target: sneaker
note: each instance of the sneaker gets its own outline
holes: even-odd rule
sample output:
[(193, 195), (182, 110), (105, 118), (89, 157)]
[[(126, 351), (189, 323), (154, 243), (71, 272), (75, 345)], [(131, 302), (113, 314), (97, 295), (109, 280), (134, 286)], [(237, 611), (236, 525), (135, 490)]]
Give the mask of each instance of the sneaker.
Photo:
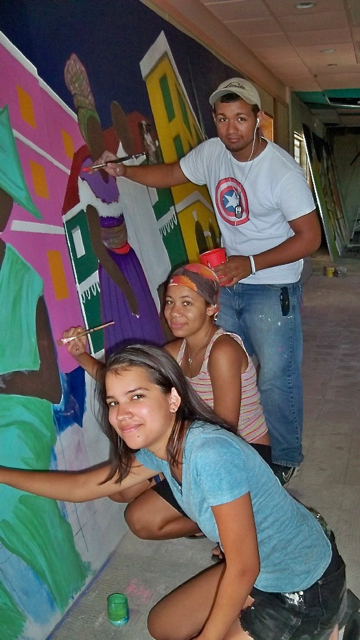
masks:
[(286, 485), (290, 480), (294, 476), (298, 474), (299, 468), (297, 467), (291, 467), (280, 465), (273, 463), (271, 467), (274, 473), (279, 480), (282, 486)]

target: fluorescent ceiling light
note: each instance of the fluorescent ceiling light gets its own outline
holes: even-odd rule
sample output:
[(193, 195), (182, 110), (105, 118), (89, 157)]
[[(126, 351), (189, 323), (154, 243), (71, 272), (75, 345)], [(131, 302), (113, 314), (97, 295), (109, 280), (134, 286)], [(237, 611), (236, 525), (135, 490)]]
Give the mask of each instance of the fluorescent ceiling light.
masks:
[(316, 2), (307, 2), (303, 1), (305, 2), (300, 2), (296, 4), (295, 3), (295, 8), (300, 9), (309, 9), (314, 7), (315, 5), (316, 7)]

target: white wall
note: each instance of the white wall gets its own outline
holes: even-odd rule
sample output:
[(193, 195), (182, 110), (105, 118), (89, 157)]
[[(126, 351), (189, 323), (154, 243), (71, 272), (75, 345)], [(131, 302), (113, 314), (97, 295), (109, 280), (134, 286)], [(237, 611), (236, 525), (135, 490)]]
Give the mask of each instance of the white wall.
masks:
[[(329, 142), (333, 150), (334, 159), (336, 172), (345, 215), (348, 225), (349, 230), (351, 233), (360, 207), (360, 182), (359, 178), (360, 172), (360, 134), (351, 129), (345, 129), (343, 130), (335, 130), (329, 134)], [(353, 162), (358, 153), (359, 157)]]

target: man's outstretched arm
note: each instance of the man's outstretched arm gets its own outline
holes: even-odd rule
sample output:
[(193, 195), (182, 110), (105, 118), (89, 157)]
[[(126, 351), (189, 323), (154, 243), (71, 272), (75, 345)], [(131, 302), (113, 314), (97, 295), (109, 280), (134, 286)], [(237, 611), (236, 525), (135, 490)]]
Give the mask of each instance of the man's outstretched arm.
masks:
[(181, 170), (179, 162), (168, 164), (161, 164), (128, 166), (121, 163), (112, 163), (111, 160), (116, 160), (116, 156), (109, 151), (105, 151), (99, 159), (94, 164), (110, 163), (103, 169), (108, 173), (114, 177), (123, 177), (148, 187), (159, 188), (168, 188), (189, 182), (189, 181)]

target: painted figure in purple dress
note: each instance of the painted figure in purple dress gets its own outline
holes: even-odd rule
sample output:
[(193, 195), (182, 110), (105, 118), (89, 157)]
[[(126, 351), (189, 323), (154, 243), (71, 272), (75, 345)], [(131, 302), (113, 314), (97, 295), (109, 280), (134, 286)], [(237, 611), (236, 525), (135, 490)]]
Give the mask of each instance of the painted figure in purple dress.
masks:
[[(88, 148), (82, 147), (75, 155), (68, 188), (73, 191), (77, 187), (79, 199), (86, 213), (93, 251), (98, 259), (101, 303), (101, 315), (103, 322), (115, 320), (115, 324), (105, 329), (105, 348), (107, 356), (124, 342), (137, 341), (144, 341), (162, 345), (165, 341), (157, 308), (142, 267), (135, 252), (128, 242), (126, 225), (123, 213), (123, 204), (117, 181), (102, 170), (91, 174), (83, 169), (92, 165), (110, 143), (121, 156), (133, 153), (131, 136), (125, 116), (119, 104), (111, 103), (113, 127), (103, 133), (89, 84), (85, 68), (73, 53), (65, 68), (65, 81), (73, 96), (78, 118), (79, 127)], [(163, 252), (167, 255), (159, 234), (156, 240), (162, 244)], [(168, 270), (166, 263), (164, 281)], [(150, 246), (150, 251), (155, 249)]]

